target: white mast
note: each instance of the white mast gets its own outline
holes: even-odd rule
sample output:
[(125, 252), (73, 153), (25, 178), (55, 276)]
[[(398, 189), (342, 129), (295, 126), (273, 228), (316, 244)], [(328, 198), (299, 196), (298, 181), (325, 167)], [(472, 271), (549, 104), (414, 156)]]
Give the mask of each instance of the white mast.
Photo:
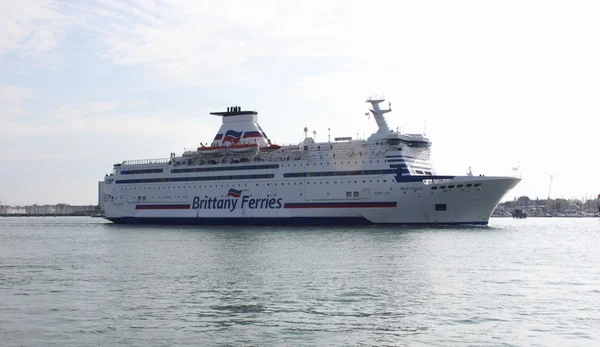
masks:
[(390, 130), (386, 121), (383, 115), (386, 113), (391, 112), (391, 104), (390, 102), (387, 110), (381, 109), (379, 103), (385, 101), (385, 97), (380, 97), (374, 96), (376, 97), (370, 97), (365, 101), (371, 103), (372, 107), (370, 111), (373, 115), (378, 126), (378, 130), (377, 133), (389, 133)]

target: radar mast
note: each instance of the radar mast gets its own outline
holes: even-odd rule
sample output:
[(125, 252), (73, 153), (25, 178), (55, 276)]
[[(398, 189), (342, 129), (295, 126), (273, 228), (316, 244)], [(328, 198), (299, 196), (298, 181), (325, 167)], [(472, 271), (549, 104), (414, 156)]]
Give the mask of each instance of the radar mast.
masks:
[(390, 130), (386, 121), (383, 115), (386, 113), (391, 112), (391, 103), (388, 104), (388, 109), (381, 109), (379, 104), (386, 99), (383, 97), (373, 96), (375, 97), (370, 97), (365, 101), (371, 103), (372, 107), (370, 111), (373, 115), (378, 126), (378, 129), (377, 133), (389, 133)]

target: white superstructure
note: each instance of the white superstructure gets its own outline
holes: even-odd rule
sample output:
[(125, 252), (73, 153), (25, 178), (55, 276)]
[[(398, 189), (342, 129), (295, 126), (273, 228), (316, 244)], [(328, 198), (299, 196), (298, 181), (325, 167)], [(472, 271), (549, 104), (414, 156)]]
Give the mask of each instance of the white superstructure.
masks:
[(316, 142), (308, 135), (299, 145), (283, 146), (273, 144), (260, 126), (255, 111), (242, 111), (240, 107), (229, 107), (226, 112), (210, 113), (222, 117), (222, 125), (211, 143), (177, 156), (173, 153), (170, 158), (126, 161), (115, 165), (112, 173), (106, 176), (104, 182), (104, 200), (105, 218), (117, 223), (266, 225), (273, 224), (487, 224), (493, 210), (504, 195), (521, 180), (515, 177), (458, 176), (438, 175), (430, 162), (431, 141), (423, 135), (394, 132), (388, 128), (384, 115), (392, 109), (379, 107), (384, 98), (368, 98), (378, 130), (366, 140), (355, 140), (349, 137), (336, 138), (334, 142)]

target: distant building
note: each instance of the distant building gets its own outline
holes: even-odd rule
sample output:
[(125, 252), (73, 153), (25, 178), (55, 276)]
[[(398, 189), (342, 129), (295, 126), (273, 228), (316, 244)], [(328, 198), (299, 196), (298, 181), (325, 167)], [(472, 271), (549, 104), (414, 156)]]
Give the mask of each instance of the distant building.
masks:
[(24, 214), (25, 212), (25, 207), (17, 206), (16, 207), (4, 205), (0, 205), (0, 214), (3, 215), (20, 214)]
[(26, 210), (26, 214), (35, 215), (39, 215), (52, 214), (56, 213), (56, 206), (54, 205), (39, 205), (36, 204), (28, 206), (25, 207)]
[(98, 184), (98, 206), (102, 212), (103, 210), (104, 212), (104, 181), (99, 181)]
[(54, 205), (31, 205), (20, 208), (13, 208), (13, 212), (7, 211), (8, 213), (15, 214), (38, 215), (87, 215), (92, 214), (96, 212), (99, 206), (93, 205), (70, 205), (61, 203)]

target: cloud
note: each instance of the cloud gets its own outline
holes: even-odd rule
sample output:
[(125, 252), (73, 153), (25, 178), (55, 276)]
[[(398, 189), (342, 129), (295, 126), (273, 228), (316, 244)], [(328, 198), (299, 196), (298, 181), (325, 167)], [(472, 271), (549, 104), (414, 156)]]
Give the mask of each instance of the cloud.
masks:
[(192, 143), (196, 142), (198, 128), (203, 125), (195, 119), (175, 117), (167, 112), (159, 111), (150, 111), (138, 109), (145, 102), (125, 103), (119, 103), (115, 101), (103, 101), (61, 105), (51, 110), (43, 117), (43, 121), (30, 122), (11, 119), (0, 121), (0, 134), (9, 137), (37, 136), (44, 135), (97, 134), (124, 134), (142, 136), (162, 136), (166, 134), (178, 134), (187, 136), (194, 139)]
[(111, 113), (115, 111), (117, 107), (117, 102), (113, 101), (106, 101), (102, 102), (90, 102), (77, 105), (61, 105), (50, 113), (55, 119), (67, 122), (74, 121), (79, 121), (93, 117), (97, 117), (107, 113)]
[(24, 101), (32, 97), (33, 93), (30, 89), (0, 84), (0, 119), (4, 119), (13, 118), (24, 113), (22, 106)]
[[(56, 56), (47, 60), (50, 53), (60, 54), (60, 47), (68, 32), (77, 30), (89, 33), (102, 44), (102, 48), (95, 50), (98, 55), (117, 65), (143, 67), (164, 80), (202, 86), (254, 80), (260, 77), (252, 65), (272, 59), (279, 61), (309, 61), (316, 58), (326, 59), (336, 64), (343, 64), (350, 61), (359, 62), (376, 59), (395, 62), (398, 51), (388, 49), (390, 34), (399, 29), (395, 25), (403, 21), (395, 17), (403, 7), (393, 2), (370, 3), (339, 1), (274, 1), (260, 0), (249, 2), (225, 0), (219, 2), (190, 0), (174, 1), (161, 0), (157, 1), (135, 0), (126, 1), (104, 0), (92, 0), (88, 2), (72, 3), (47, 0), (25, 0), (18, 2), (3, 2), (0, 6), (0, 56), (13, 51), (20, 56), (33, 57), (45, 52), (45, 60), (56, 61)], [(323, 74), (307, 67), (306, 75)]]
[[(91, 154), (95, 160), (100, 162), (145, 157), (166, 157), (170, 151), (179, 151), (185, 148), (194, 148), (204, 139), (214, 137), (215, 124), (204, 124), (201, 118), (180, 116), (171, 112), (158, 109), (144, 108), (143, 102), (130, 103), (126, 102), (102, 101), (74, 104), (67, 104), (56, 107), (41, 116), (37, 115), (29, 118), (0, 120), (0, 146), (11, 149), (0, 153), (0, 160), (41, 160), (58, 162), (62, 160), (88, 160)], [(218, 120), (210, 118), (208, 122)]]
[[(374, 129), (373, 120), (363, 116), (368, 106), (363, 99), (372, 93), (384, 93), (395, 109), (388, 119), (390, 127), (412, 132), (421, 131), (424, 119), (435, 144), (434, 156), (443, 170), (463, 172), (473, 162), (505, 163), (520, 160), (524, 163), (553, 162), (547, 158), (571, 156), (578, 162), (586, 162), (588, 152), (567, 146), (576, 142), (579, 148), (593, 148), (596, 136), (600, 69), (600, 51), (591, 34), (600, 30), (598, 6), (595, 2), (489, 2), (473, 1), (423, 3), (388, 1), (307, 1), (93, 0), (76, 2), (60, 0), (0, 1), (0, 72), (8, 79), (0, 81), (0, 136), (5, 148), (15, 148), (12, 157), (60, 158), (68, 150), (95, 153), (139, 146), (144, 156), (148, 145), (163, 148), (210, 138), (219, 120), (191, 116), (208, 108), (229, 106), (220, 100), (237, 100), (258, 106), (269, 133), (289, 136), (289, 130), (315, 125), (322, 140), (331, 125), (333, 134), (352, 135), (359, 129)], [(52, 66), (64, 56), (73, 69), (37, 75), (36, 65)], [(26, 79), (12, 73), (12, 64), (17, 64), (33, 78)], [(560, 142), (551, 149), (541, 151), (539, 146), (548, 146), (555, 139)], [(98, 146), (81, 150), (79, 143)], [(539, 166), (544, 175), (554, 169)], [(21, 145), (31, 143), (32, 149), (26, 152)], [(164, 93), (165, 87), (184, 86)], [(78, 102), (97, 98), (104, 101)]]
[(249, 79), (253, 75), (245, 67), (259, 57), (292, 57), (296, 59), (304, 57), (336, 57), (341, 52), (345, 57), (352, 34), (351, 28), (356, 27), (359, 22), (350, 25), (349, 21), (355, 18), (348, 15), (354, 5), (341, 1), (316, 2), (278, 1), (255, 1), (251, 2), (229, 1), (139, 1), (120, 2), (109, 0), (99, 0), (93, 4), (85, 5), (80, 8), (85, 14), (86, 28), (94, 32), (105, 47), (102, 53), (103, 57), (118, 65), (145, 66), (163, 78), (199, 85), (209, 85)]
[(46, 59), (37, 59), (38, 63), (54, 64), (58, 59), (48, 57), (63, 41), (69, 27), (76, 25), (79, 21), (76, 16), (69, 14), (69, 7), (50, 0), (21, 0), (17, 1), (0, 1), (0, 57), (10, 53), (16, 54), (20, 58), (34, 59), (44, 54)]

